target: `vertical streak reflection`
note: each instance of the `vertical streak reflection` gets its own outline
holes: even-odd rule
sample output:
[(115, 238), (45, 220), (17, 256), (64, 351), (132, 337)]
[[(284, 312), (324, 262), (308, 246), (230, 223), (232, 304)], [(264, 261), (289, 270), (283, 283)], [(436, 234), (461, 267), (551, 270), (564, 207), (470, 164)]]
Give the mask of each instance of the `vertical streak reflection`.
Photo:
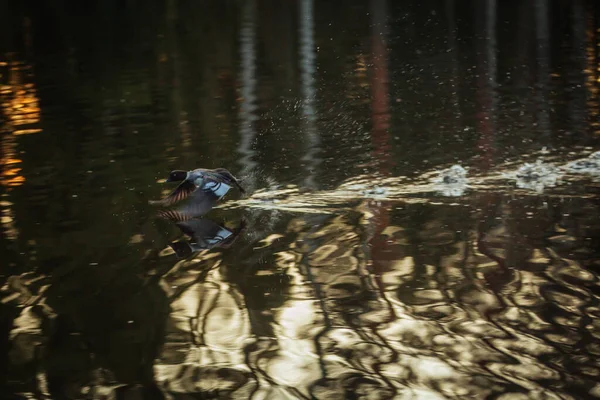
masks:
[(299, 23), (300, 53), (301, 86), (302, 92), (302, 118), (306, 139), (306, 152), (302, 159), (306, 164), (307, 173), (304, 182), (305, 186), (311, 188), (315, 188), (315, 178), (318, 166), (321, 163), (317, 156), (319, 150), (320, 138), (317, 131), (316, 124), (316, 111), (315, 107), (316, 93), (315, 81), (316, 69), (316, 55), (314, 39), (314, 4), (313, 0), (301, 0), (300, 4)]
[(600, 120), (599, 122), (600, 96), (599, 84), (600, 82), (600, 63), (598, 63), (598, 52), (600, 49), (600, 42), (598, 38), (598, 32), (596, 26), (597, 19), (592, 9), (588, 9), (586, 25), (586, 43), (585, 48), (586, 66), (585, 70), (586, 80), (588, 114), (591, 118), (590, 123), (595, 134), (600, 134)]
[[(317, 185), (315, 179), (320, 161), (318, 155), (320, 140), (316, 125), (316, 109), (315, 105), (316, 95), (315, 79), (316, 73), (316, 53), (314, 37), (314, 0), (300, 0), (299, 7), (299, 38), (300, 46), (299, 63), (302, 99), (301, 107), (302, 115), (301, 119), (305, 136), (305, 151), (302, 160), (306, 173), (303, 183), (305, 187), (315, 189)], [(321, 288), (321, 284), (313, 274), (309, 260), (304, 260), (306, 280), (312, 285), (323, 319), (323, 327), (314, 338), (312, 345), (318, 360), (320, 379), (325, 379), (327, 375), (327, 370), (325, 366), (323, 351), (320, 344), (320, 338), (329, 332), (331, 327), (324, 295)], [(315, 223), (307, 217), (307, 224)]]
[(549, 70), (549, 30), (548, 21), (549, 17), (547, 0), (536, 0), (535, 8), (536, 42), (537, 75), (536, 86), (536, 94), (538, 107), (537, 118), (538, 129), (541, 136), (546, 141), (550, 139), (549, 131), (550, 127), (548, 99), (548, 89), (550, 73)]
[(372, 137), (374, 149), (374, 155), (379, 165), (380, 172), (385, 175), (389, 174), (390, 160), (390, 137), (389, 133), (390, 123), (389, 100), (388, 86), (389, 84), (388, 67), (387, 38), (388, 33), (387, 22), (387, 4), (386, 0), (371, 0), (372, 27), (372, 61), (373, 67), (371, 91), (372, 89), (372, 100), (371, 104), (372, 118)]
[(166, 15), (167, 27), (167, 41), (169, 48), (169, 54), (172, 61), (172, 89), (171, 94), (175, 120), (181, 136), (181, 144), (184, 149), (189, 149), (192, 145), (192, 137), (183, 100), (183, 85), (182, 81), (183, 71), (183, 66), (178, 35), (176, 28), (181, 21), (179, 17), (178, 2), (174, 0), (169, 0), (167, 4), (167, 11)]
[[(390, 136), (389, 132), (390, 124), (388, 85), (389, 81), (387, 64), (388, 60), (387, 47), (387, 0), (371, 0), (372, 30), (372, 55), (373, 65), (371, 89), (372, 93), (371, 107), (372, 111), (372, 129), (373, 155), (379, 167), (379, 172), (383, 175), (389, 175), (390, 159)], [(374, 235), (371, 241), (373, 268), (379, 275), (381, 267), (378, 263), (386, 252), (386, 240), (379, 234), (389, 225), (389, 206), (374, 201), (370, 209), (373, 214)]]
[(480, 41), (481, 47), (479, 51), (479, 68), (480, 70), (478, 86), (479, 92), (477, 97), (480, 104), (479, 125), (481, 135), (478, 145), (482, 153), (481, 160), (481, 168), (485, 170), (491, 168), (493, 161), (494, 143), (496, 131), (496, 88), (497, 59), (496, 52), (496, 0), (488, 0), (482, 4), (484, 15), (483, 39)]
[[(573, 49), (571, 57), (572, 63), (572, 67), (569, 71), (569, 84), (573, 89), (571, 93), (571, 98), (568, 104), (569, 110), (570, 121), (572, 132), (586, 132), (586, 123), (587, 117), (586, 102), (587, 94), (585, 88), (586, 83), (585, 78), (586, 61), (585, 46), (586, 37), (585, 26), (585, 12), (583, 0), (573, 0), (572, 5), (572, 25)], [(578, 140), (586, 140), (589, 135), (585, 135)]]
[(240, 36), (241, 74), (241, 102), (239, 112), (240, 128), (240, 140), (237, 151), (242, 156), (239, 162), (242, 166), (242, 175), (246, 175), (246, 180), (250, 185), (253, 177), (248, 175), (253, 171), (257, 164), (254, 159), (255, 153), (253, 146), (256, 136), (256, 132), (254, 124), (257, 119), (256, 112), (257, 108), (256, 101), (257, 98), (256, 93), (257, 82), (256, 73), (256, 0), (248, 0), (243, 3)]
[(455, 9), (456, 5), (454, 0), (448, 0), (446, 3), (446, 10), (448, 30), (448, 51), (451, 55), (451, 72), (450, 86), (452, 90), (451, 97), (452, 95), (452, 107), (455, 119), (458, 127), (462, 116), (460, 106), (460, 99), (458, 83), (459, 83), (459, 73), (460, 69), (458, 57), (456, 23)]
[[(379, 172), (385, 176), (390, 174), (390, 115), (389, 92), (388, 51), (387, 45), (388, 35), (388, 7), (387, 0), (371, 0), (372, 50), (373, 67), (371, 88), (372, 94), (371, 108), (372, 112), (372, 132), (373, 154), (379, 168)], [(382, 342), (384, 346), (390, 348), (389, 344), (378, 332), (379, 328), (396, 319), (396, 315), (390, 300), (386, 297), (385, 285), (382, 279), (385, 271), (389, 269), (391, 252), (389, 248), (387, 239), (382, 233), (385, 228), (390, 225), (390, 203), (372, 201), (368, 204), (368, 208), (372, 215), (367, 235), (370, 248), (371, 267), (369, 273), (372, 282), (377, 286), (379, 294), (387, 306), (389, 313), (383, 324), (373, 326), (373, 332)], [(395, 390), (393, 385), (384, 374), (378, 374), (391, 390)], [(365, 246), (365, 255), (369, 254), (369, 246)]]

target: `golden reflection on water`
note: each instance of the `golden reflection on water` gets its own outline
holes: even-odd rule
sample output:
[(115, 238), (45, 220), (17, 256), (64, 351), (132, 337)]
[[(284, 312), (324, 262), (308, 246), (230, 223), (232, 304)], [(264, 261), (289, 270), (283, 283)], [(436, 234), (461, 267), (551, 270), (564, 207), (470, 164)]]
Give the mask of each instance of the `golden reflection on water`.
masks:
[(0, 203), (1, 210), (0, 221), (4, 231), (4, 233), (9, 240), (15, 240), (18, 236), (18, 231), (15, 226), (14, 219), (14, 212), (12, 208), (12, 203), (6, 200), (2, 200)]
[[(31, 66), (22, 62), (10, 61), (0, 63), (0, 77), (4, 78), (0, 82), (0, 109), (4, 120), (0, 134), (0, 184), (9, 189), (20, 186), (25, 182), (20, 165), (22, 161), (18, 149), (17, 136), (30, 134), (39, 132), (40, 114), (39, 101), (34, 84), (30, 82), (31, 78)], [(11, 203), (5, 193), (0, 203), (1, 207), (1, 223), (4, 231), (8, 238), (13, 240), (19, 235), (14, 223), (14, 214)]]
[[(600, 230), (600, 216), (594, 196), (526, 195), (520, 191), (480, 190), (450, 202), (424, 195), (432, 190), (429, 173), (420, 178), (355, 176), (334, 190), (304, 193), (291, 186), (267, 194), (266, 190), (241, 201), (241, 205), (276, 197), (273, 205), (298, 211), (285, 217), (284, 224), (266, 225), (261, 217), (246, 238), (227, 251), (202, 251), (189, 258), (176, 261), (172, 249), (157, 252), (159, 261), (168, 265), (168, 271), (155, 276), (170, 307), (153, 366), (153, 377), (161, 391), (179, 399), (196, 396), (266, 399), (423, 398), (480, 398), (504, 394), (505, 398), (574, 399), (570, 392), (596, 393), (600, 366), (596, 359), (600, 352), (597, 261), (596, 239)], [(47, 279), (34, 273), (13, 279), (1, 288), (2, 300), (28, 307), (44, 299), (30, 281)], [(13, 330), (13, 341), (25, 344), (14, 351), (14, 360), (33, 358), (26, 348), (30, 340), (40, 341), (43, 329), (36, 318), (18, 318), (19, 326)], [(502, 172), (492, 170), (490, 176), (473, 176), (472, 187), (485, 190)], [(128, 238), (132, 245), (144, 245), (144, 237)], [(373, 192), (369, 184), (385, 188), (385, 193)], [(249, 207), (247, 213), (274, 213)]]
[[(271, 292), (250, 292), (223, 279), (229, 268), (224, 258), (219, 269), (211, 269), (203, 282), (197, 281), (171, 297), (173, 309), (167, 343), (156, 365), (157, 379), (168, 393), (226, 393), (233, 398), (293, 398), (346, 399), (351, 393), (359, 398), (479, 398), (502, 393), (508, 398), (575, 399), (568, 393), (574, 385), (596, 394), (600, 366), (594, 356), (600, 350), (600, 325), (592, 322), (598, 311), (598, 276), (584, 267), (590, 263), (581, 256), (591, 251), (580, 237), (592, 234), (574, 230), (574, 218), (566, 210), (553, 223), (546, 208), (539, 208), (526, 198), (511, 199), (500, 194), (489, 194), (473, 199), (471, 206), (460, 211), (447, 204), (428, 208), (428, 221), (416, 232), (409, 221), (423, 205), (385, 205), (391, 209), (391, 224), (379, 233), (373, 230), (376, 220), (371, 200), (362, 201), (343, 214), (300, 216), (290, 220), (285, 231), (273, 233), (254, 247), (260, 251), (273, 251), (285, 239), (287, 244), (276, 252), (275, 265), (260, 274), (271, 274), (283, 269), (290, 278), (281, 306), (273, 309), (253, 308), (251, 296), (272, 296)], [(176, 287), (192, 281), (221, 257), (213, 257), (192, 270), (179, 270), (181, 283), (167, 277), (164, 287)], [(598, 214), (582, 198), (570, 207), (587, 209), (597, 217), (586, 216), (586, 229), (598, 230)], [(375, 253), (367, 243), (380, 239), (384, 247)], [(196, 373), (180, 371), (186, 368), (196, 369)], [(533, 212), (533, 220), (524, 217)]]
[(1, 160), (2, 170), (1, 184), (8, 187), (20, 186), (26, 181), (21, 173), (19, 153), (15, 136), (31, 134), (41, 132), (39, 125), (40, 121), (40, 112), (39, 101), (35, 85), (30, 82), (32, 78), (32, 67), (24, 62), (10, 61), (3, 66), (6, 70), (6, 82), (0, 85), (0, 101), (2, 113), (4, 117), (3, 132), (0, 132), (2, 139), (2, 156)]

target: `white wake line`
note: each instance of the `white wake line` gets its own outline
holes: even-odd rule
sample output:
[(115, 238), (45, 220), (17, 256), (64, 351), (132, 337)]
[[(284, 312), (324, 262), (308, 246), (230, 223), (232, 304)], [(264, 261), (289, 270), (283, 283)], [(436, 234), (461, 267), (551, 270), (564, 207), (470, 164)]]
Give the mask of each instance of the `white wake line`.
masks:
[[(398, 202), (410, 204), (421, 203), (456, 205), (468, 205), (475, 194), (482, 193), (494, 193), (551, 198), (592, 198), (598, 196), (593, 194), (568, 194), (556, 192), (568, 188), (570, 184), (579, 182), (593, 175), (570, 172), (565, 167), (569, 164), (559, 165), (547, 162), (546, 165), (555, 167), (558, 172), (556, 184), (548, 187), (541, 193), (528, 189), (515, 187), (515, 170), (511, 169), (523, 164), (523, 160), (505, 163), (489, 174), (484, 176), (475, 175), (467, 178), (467, 184), (454, 184), (432, 183), (432, 178), (439, 175), (440, 171), (429, 171), (414, 179), (401, 176), (391, 177), (360, 175), (344, 182), (336, 189), (328, 191), (301, 192), (299, 186), (289, 185), (281, 189), (256, 191), (250, 198), (227, 202), (215, 208), (223, 209), (246, 208), (320, 214), (335, 214), (353, 209), (349, 202), (365, 201)], [(441, 192), (455, 187), (464, 190), (464, 194), (453, 196), (442, 195)], [(558, 160), (558, 156), (546, 158)]]
[(215, 208), (224, 209), (245, 208), (319, 214), (335, 214), (354, 209), (348, 203), (359, 201), (374, 201), (412, 204), (423, 203), (454, 205), (467, 205), (476, 193), (493, 193), (514, 194), (522, 196), (553, 198), (592, 198), (597, 196), (590, 194), (578, 194), (572, 195), (568, 194), (547, 192), (540, 194), (530, 190), (520, 189), (509, 185), (502, 187), (487, 184), (483, 183), (471, 183), (466, 186), (466, 194), (456, 197), (435, 195), (440, 185), (419, 185), (401, 188), (386, 187), (386, 195), (378, 194), (372, 195), (344, 190), (335, 190), (327, 192), (318, 192), (302, 194), (291, 194), (284, 198), (268, 198), (269, 192), (261, 192), (261, 199), (252, 198), (233, 201), (229, 201)]

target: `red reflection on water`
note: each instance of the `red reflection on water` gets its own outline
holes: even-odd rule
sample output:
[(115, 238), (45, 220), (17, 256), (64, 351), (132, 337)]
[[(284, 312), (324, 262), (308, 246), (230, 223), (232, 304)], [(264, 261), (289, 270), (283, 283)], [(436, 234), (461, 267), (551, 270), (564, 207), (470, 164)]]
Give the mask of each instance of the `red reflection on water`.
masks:
[[(371, 88), (372, 131), (371, 135), (373, 147), (372, 155), (375, 160), (379, 174), (385, 176), (390, 174), (391, 159), (390, 130), (389, 90), (388, 55), (386, 39), (387, 39), (387, 0), (371, 0), (372, 30), (372, 62), (373, 66)], [(385, 202), (372, 201), (369, 205), (370, 210), (373, 214), (372, 221), (372, 235), (370, 240), (372, 265), (371, 270), (374, 274), (374, 280), (384, 298), (384, 286), (381, 276), (389, 267), (389, 261), (393, 254), (389, 249), (386, 237), (380, 233), (390, 224), (389, 212), (391, 207)], [(390, 319), (394, 318), (393, 311), (390, 306)]]
[(377, 161), (379, 172), (384, 175), (389, 175), (390, 163), (391, 165), (390, 152), (391, 148), (389, 131), (390, 125), (389, 98), (388, 85), (389, 87), (388, 60), (388, 55), (386, 39), (387, 37), (387, 7), (386, 0), (372, 0), (371, 4), (372, 26), (372, 76), (371, 89), (372, 131), (373, 157)]
[(496, 26), (495, 22), (496, 18), (496, 0), (489, 0), (481, 4), (482, 10), (485, 36), (480, 41), (480, 47), (478, 53), (478, 70), (481, 71), (477, 80), (477, 99), (479, 107), (479, 111), (477, 114), (477, 119), (480, 136), (477, 142), (477, 146), (481, 155), (479, 165), (480, 168), (485, 171), (492, 167), (494, 154), (494, 142), (496, 130), (495, 121), (495, 105), (496, 57)]

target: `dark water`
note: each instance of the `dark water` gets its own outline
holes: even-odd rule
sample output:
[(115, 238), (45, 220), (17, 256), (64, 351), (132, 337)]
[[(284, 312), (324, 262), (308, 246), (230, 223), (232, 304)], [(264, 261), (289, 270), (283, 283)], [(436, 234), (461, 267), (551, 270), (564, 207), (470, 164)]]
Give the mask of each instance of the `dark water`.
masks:
[[(579, 399), (600, 397), (600, 189), (597, 171), (562, 174), (543, 186), (536, 177), (515, 181), (514, 170), (538, 159), (557, 168), (600, 149), (600, 13), (594, 1), (385, 1), (260, 0), (195, 2), (171, 1), (0, 1), (0, 141), (1, 145), (0, 368), (1, 399), (309, 399)], [(175, 224), (157, 216), (157, 207), (148, 204), (173, 188), (161, 182), (171, 169), (191, 169), (225, 167), (241, 178), (249, 193), (243, 198), (234, 190), (196, 225), (205, 239), (215, 232), (230, 237), (209, 250), (191, 249)], [(437, 172), (454, 164), (468, 168), (469, 185), (449, 188), (432, 182)]]

